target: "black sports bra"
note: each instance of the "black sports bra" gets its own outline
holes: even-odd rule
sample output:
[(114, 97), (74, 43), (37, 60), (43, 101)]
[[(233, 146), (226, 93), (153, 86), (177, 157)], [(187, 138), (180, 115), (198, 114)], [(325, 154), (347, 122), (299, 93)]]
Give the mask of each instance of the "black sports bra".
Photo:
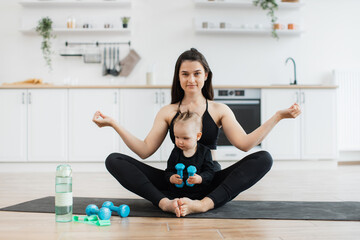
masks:
[[(219, 132), (219, 128), (218, 127), (210, 115), (208, 111), (208, 102), (206, 99), (206, 109), (202, 117), (203, 130), (202, 131), (202, 136), (199, 141), (202, 144), (206, 146), (211, 149), (216, 149)], [(173, 128), (173, 123), (176, 117), (179, 115), (181, 102), (180, 101), (178, 111), (172, 120), (170, 124), (169, 129), (170, 137), (173, 143), (175, 144), (175, 138)]]

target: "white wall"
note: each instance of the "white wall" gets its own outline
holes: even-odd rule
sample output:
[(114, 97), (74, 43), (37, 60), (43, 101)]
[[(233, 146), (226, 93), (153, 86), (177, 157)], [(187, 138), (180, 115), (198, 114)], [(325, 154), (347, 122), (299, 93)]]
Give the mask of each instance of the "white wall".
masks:
[(102, 11), (95, 9), (77, 9), (67, 12), (63, 9), (51, 10), (41, 9), (35, 17), (50, 15), (58, 19), (65, 19), (74, 13), (78, 15), (90, 13), (104, 18), (113, 15), (131, 14), (132, 33), (128, 35), (102, 35), (90, 34), (82, 36), (78, 34), (74, 36), (67, 34), (58, 35), (54, 42), (54, 48), (57, 52), (63, 45), (66, 40), (93, 41), (124, 41), (131, 40), (133, 48), (141, 55), (142, 59), (128, 79), (101, 77), (101, 64), (84, 64), (80, 58), (65, 58), (58, 55), (54, 56), (53, 65), (54, 71), (49, 74), (42, 58), (40, 47), (41, 38), (33, 34), (24, 34), (18, 31), (21, 26), (21, 19), (29, 13), (29, 9), (24, 9), (17, 1), (3, 0), (0, 3), (0, 27), (1, 31), (0, 46), (0, 83), (20, 81), (33, 77), (41, 78), (49, 82), (61, 84), (67, 78), (78, 79), (78, 84), (108, 84), (112, 83), (127, 84), (145, 84), (145, 74), (149, 66), (155, 63), (157, 84), (171, 84), (175, 61), (179, 54), (191, 47), (195, 47), (205, 55), (213, 71), (215, 84), (257, 84), (288, 83), (291, 76), (291, 66), (285, 66), (284, 62), (287, 57), (292, 56), (297, 62), (299, 83), (326, 83), (331, 81), (331, 71), (335, 68), (354, 68), (360, 66), (360, 37), (359, 28), (360, 16), (357, 12), (360, 8), (360, 1), (356, 0), (339, 1), (335, 0), (307, 0), (305, 6), (299, 10), (306, 33), (299, 37), (283, 37), (278, 41), (268, 36), (246, 36), (237, 34), (223, 35), (212, 35), (196, 34), (194, 30), (194, 17), (208, 15), (226, 16), (239, 14), (239, 18), (252, 15), (264, 19), (265, 12), (252, 10), (236, 9), (203, 9), (195, 8), (193, 0), (133, 0), (131, 9), (110, 9)]

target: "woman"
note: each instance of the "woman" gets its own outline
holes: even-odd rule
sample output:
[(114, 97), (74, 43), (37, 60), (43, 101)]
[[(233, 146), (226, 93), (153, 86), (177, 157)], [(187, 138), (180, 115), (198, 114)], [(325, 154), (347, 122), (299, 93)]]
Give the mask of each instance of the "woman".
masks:
[[(173, 141), (173, 121), (180, 112), (190, 111), (198, 113), (203, 119), (203, 134), (199, 142), (211, 149), (214, 157), (219, 128), (222, 127), (225, 134), (231, 143), (236, 147), (245, 152), (258, 145), (281, 119), (290, 118), (295, 118), (301, 113), (299, 107), (296, 103), (287, 109), (281, 110), (250, 134), (246, 134), (227, 105), (213, 101), (212, 73), (206, 60), (200, 52), (193, 48), (180, 55), (176, 63), (172, 87), (172, 100), (170, 105), (165, 106), (158, 112), (151, 130), (144, 140), (140, 140), (121, 126), (112, 118), (97, 111), (94, 116), (93, 121), (100, 127), (109, 126), (114, 128), (128, 147), (142, 159), (149, 157), (158, 149), (165, 138), (168, 130)], [(154, 168), (130, 157), (119, 153), (111, 153), (106, 160), (106, 166), (109, 172), (126, 188), (132, 192), (150, 201), (164, 211), (175, 213), (177, 217), (185, 216), (192, 213), (204, 212), (223, 205), (234, 198), (241, 192), (252, 186), (264, 176), (271, 169), (272, 161), (271, 155), (263, 150), (249, 155), (226, 169), (221, 170), (219, 165), (212, 182), (208, 189), (190, 196), (183, 196), (175, 194), (169, 190), (167, 183), (164, 179), (165, 171)]]

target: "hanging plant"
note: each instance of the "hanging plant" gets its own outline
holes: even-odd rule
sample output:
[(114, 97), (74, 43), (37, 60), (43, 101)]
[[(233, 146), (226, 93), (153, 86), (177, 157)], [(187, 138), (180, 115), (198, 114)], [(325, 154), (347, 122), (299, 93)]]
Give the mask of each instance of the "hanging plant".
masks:
[(279, 9), (278, 8), (278, 3), (277, 5), (276, 0), (253, 0), (253, 4), (256, 6), (260, 6), (263, 10), (267, 11), (267, 15), (270, 16), (271, 20), (272, 33), (272, 37), (279, 39), (278, 35), (275, 28), (274, 27), (275, 22), (276, 24), (277, 18), (275, 15), (275, 10)]
[(46, 65), (48, 66), (50, 71), (52, 70), (51, 57), (53, 53), (51, 50), (51, 39), (56, 37), (52, 32), (52, 21), (49, 17), (45, 17), (40, 19), (37, 26), (35, 30), (43, 39), (42, 43), (41, 44), (41, 48)]

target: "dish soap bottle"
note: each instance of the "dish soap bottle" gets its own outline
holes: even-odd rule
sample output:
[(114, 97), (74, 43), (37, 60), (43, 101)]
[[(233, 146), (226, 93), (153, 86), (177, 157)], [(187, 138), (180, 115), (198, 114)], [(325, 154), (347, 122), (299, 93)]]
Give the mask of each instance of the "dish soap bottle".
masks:
[(57, 166), (56, 172), (55, 187), (55, 216), (56, 222), (68, 222), (72, 221), (73, 202), (72, 189), (72, 170), (70, 165), (65, 164)]

